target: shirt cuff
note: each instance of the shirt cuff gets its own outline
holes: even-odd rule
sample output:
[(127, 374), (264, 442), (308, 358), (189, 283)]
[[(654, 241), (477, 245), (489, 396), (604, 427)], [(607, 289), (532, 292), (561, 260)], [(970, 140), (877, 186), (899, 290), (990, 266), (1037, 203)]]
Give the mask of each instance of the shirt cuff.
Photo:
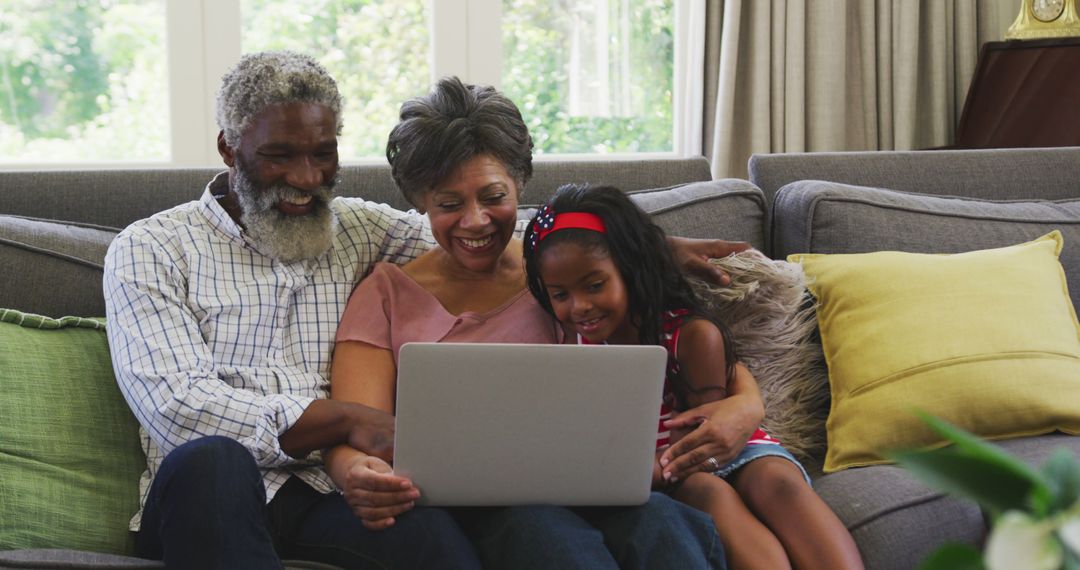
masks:
[(255, 445), (253, 451), (257, 464), (261, 467), (270, 468), (301, 463), (311, 463), (312, 453), (303, 458), (295, 458), (285, 453), (280, 444), (279, 437), (294, 425), (315, 398), (295, 395), (277, 394), (267, 396), (264, 414), (259, 420), (255, 435)]

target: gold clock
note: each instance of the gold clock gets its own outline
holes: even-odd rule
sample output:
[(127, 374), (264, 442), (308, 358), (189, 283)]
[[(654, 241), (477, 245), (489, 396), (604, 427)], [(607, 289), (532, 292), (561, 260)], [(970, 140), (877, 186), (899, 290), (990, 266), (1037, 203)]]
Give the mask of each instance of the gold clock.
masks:
[(1077, 0), (1021, 0), (1020, 13), (1015, 21), (1005, 34), (1005, 39), (1030, 39), (1080, 36), (1080, 17), (1077, 10)]

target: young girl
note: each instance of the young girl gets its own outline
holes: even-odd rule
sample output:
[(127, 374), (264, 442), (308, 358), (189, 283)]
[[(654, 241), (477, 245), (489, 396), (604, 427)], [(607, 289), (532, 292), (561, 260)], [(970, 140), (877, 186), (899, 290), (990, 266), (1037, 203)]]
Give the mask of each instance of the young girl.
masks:
[(684, 455), (700, 458), (695, 472), (679, 480), (664, 451), (686, 434), (671, 428), (687, 424), (679, 418), (698, 417), (698, 431), (711, 421), (723, 422), (721, 401), (741, 384), (757, 389), (749, 370), (737, 363), (725, 328), (701, 311), (701, 304), (673, 259), (661, 229), (620, 190), (610, 187), (565, 186), (538, 212), (527, 228), (524, 248), (528, 287), (542, 307), (554, 315), (581, 343), (655, 344), (667, 347), (669, 355), (653, 479), (654, 488), (666, 488), (677, 499), (711, 515), (733, 568), (862, 568), (861, 561), (852, 537), (829, 507), (815, 494), (801, 465), (777, 441), (758, 429), (735, 459), (724, 465), (698, 448)]

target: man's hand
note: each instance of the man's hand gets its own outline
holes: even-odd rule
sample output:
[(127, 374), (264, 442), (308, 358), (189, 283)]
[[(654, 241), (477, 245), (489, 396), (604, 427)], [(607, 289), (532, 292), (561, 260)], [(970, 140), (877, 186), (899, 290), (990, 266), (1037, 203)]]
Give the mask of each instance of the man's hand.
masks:
[(347, 444), (370, 455), (380, 457), (387, 461), (392, 460), (395, 419), (390, 413), (366, 405), (327, 399), (317, 399), (311, 403), (300, 417), (279, 439), (282, 449), (293, 458), (304, 458), (313, 451), (332, 447), (341, 444)]
[(746, 242), (735, 242), (720, 240), (687, 238), (670, 236), (668, 242), (677, 261), (687, 273), (716, 284), (725, 286), (730, 284), (730, 277), (722, 270), (707, 261), (711, 258), (720, 258), (751, 249), (750, 245)]
[(361, 406), (359, 413), (359, 420), (352, 425), (349, 433), (347, 443), (355, 449), (359, 450), (388, 462), (392, 461), (395, 432), (395, 420), (394, 416), (386, 412), (365, 406)]
[(343, 490), (344, 499), (356, 516), (361, 519), (363, 525), (370, 530), (383, 530), (395, 524), (397, 516), (413, 508), (420, 494), (408, 478), (396, 476), (388, 463), (376, 457), (368, 456), (357, 459), (349, 468)]

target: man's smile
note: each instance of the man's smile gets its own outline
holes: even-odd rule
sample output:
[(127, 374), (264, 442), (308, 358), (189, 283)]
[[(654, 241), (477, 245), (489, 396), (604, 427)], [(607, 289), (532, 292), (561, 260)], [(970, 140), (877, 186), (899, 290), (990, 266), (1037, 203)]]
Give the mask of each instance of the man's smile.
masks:
[(310, 213), (313, 207), (313, 196), (309, 194), (290, 198), (282, 198), (276, 205), (278, 210), (287, 215), (304, 215)]

